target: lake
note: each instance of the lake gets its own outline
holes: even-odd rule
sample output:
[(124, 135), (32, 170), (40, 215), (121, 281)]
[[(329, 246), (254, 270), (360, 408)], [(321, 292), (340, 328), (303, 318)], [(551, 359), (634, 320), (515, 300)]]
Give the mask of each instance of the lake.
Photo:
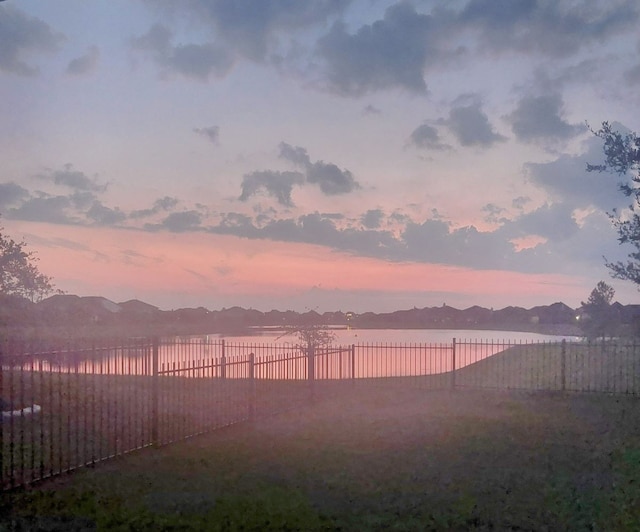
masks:
[[(512, 331), (433, 329), (332, 329), (336, 337), (334, 344), (345, 349), (316, 353), (316, 378), (327, 379), (383, 377), (437, 374), (460, 368), (496, 354), (515, 344), (559, 342), (563, 339), (572, 340), (577, 338)], [(168, 339), (160, 344), (158, 366), (159, 374), (190, 377), (214, 377), (247, 378), (251, 373), (257, 378), (282, 379), (306, 379), (309, 371), (307, 356), (297, 347), (299, 341), (295, 335), (283, 335), (282, 331), (272, 328), (256, 328), (254, 335), (198, 335)], [(143, 345), (61, 352), (49, 356), (30, 358), (23, 362), (16, 361), (18, 366), (44, 371), (110, 374), (149, 374), (151, 370), (151, 344)], [(249, 361), (253, 355), (255, 367)], [(454, 337), (458, 346), (453, 349)]]
[[(332, 329), (336, 336), (335, 345), (346, 345), (366, 343), (373, 343), (412, 344), (451, 343), (454, 338), (461, 340), (485, 340), (512, 343), (541, 341), (579, 340), (579, 337), (550, 335), (528, 332), (489, 330), (434, 329)], [(299, 343), (295, 335), (283, 335), (282, 331), (268, 328), (256, 328), (254, 335), (227, 335), (221, 334), (209, 335), (210, 338), (224, 339), (232, 342), (294, 344)]]
[[(483, 330), (436, 329), (334, 329), (336, 346), (356, 346), (355, 350), (316, 355), (316, 378), (344, 378), (350, 375), (360, 378), (423, 375), (435, 374), (450, 371), (453, 367), (460, 368), (496, 354), (515, 344), (546, 343), (558, 342), (562, 340), (575, 341), (577, 337), (547, 335), (529, 332)], [(227, 346), (227, 353), (254, 353), (260, 362), (255, 375), (259, 378), (303, 378), (307, 371), (307, 359), (287, 357), (297, 357), (295, 347), (299, 342), (295, 334), (283, 335), (281, 330), (270, 328), (256, 328), (256, 335), (210, 335), (198, 337), (195, 341), (209, 343), (224, 340)], [(173, 360), (176, 351), (168, 347), (164, 353), (168, 360)], [(246, 369), (238, 366), (238, 376), (245, 375)], [(453, 342), (455, 337), (457, 346), (454, 355)], [(281, 356), (287, 359), (277, 362)]]

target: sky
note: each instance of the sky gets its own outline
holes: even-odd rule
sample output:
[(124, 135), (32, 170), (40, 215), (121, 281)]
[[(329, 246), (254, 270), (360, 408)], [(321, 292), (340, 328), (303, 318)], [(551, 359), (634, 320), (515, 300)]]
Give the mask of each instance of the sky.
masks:
[(165, 309), (202, 306), (212, 310), (238, 306), (263, 310), (382, 312), (447, 304), (459, 308), (545, 305), (560, 301), (577, 308), (601, 279), (613, 286), (620, 303), (640, 303), (640, 295), (634, 284), (611, 279), (604, 261), (624, 260), (631, 250), (620, 245), (607, 213), (628, 205), (617, 184), (629, 176), (585, 172), (587, 164), (603, 163), (602, 141), (592, 133), (606, 120), (622, 132), (640, 130), (640, 4), (635, 0), (461, 0), (457, 1), (297, 0), (5, 0), (0, 5), (0, 223), (9, 237), (24, 239), (58, 289), (77, 295), (100, 295), (117, 302), (137, 298)]

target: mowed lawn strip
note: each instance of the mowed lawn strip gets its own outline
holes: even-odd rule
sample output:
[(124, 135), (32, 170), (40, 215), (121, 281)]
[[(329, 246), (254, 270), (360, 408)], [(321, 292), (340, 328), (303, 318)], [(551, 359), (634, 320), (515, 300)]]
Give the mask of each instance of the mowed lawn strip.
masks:
[[(584, 391), (626, 394), (640, 394), (640, 369), (639, 344), (627, 342), (588, 343), (569, 342), (564, 345), (560, 342), (513, 345), (498, 353), (460, 368), (456, 372), (456, 385), (462, 387), (475, 387), (501, 389), (541, 390), (556, 391)], [(465, 354), (463, 348), (460, 357), (460, 362), (464, 362)]]
[(33, 489), (3, 494), (2, 525), (9, 528), (48, 526), (67, 530), (95, 525), (100, 529), (141, 530), (304, 530), (453, 529), (578, 530), (583, 529), (640, 530), (640, 401), (634, 398), (588, 395), (510, 394), (505, 392), (433, 391), (373, 386), (337, 389), (335, 397), (317, 402), (314, 406), (222, 430), (159, 449), (149, 449), (40, 484)]

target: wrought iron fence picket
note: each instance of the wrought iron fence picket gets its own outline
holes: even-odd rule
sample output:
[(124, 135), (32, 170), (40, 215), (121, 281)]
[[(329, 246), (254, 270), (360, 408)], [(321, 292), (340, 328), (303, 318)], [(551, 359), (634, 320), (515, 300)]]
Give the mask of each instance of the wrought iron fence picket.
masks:
[[(340, 383), (377, 382), (429, 388), (478, 388), (599, 392), (640, 395), (639, 346), (635, 342), (511, 342), (504, 340), (479, 340), (453, 339), (451, 343), (424, 344), (374, 343), (317, 349), (309, 352), (294, 344), (242, 344), (205, 337), (188, 338), (140, 339), (106, 345), (68, 345), (48, 351), (35, 341), (30, 348), (4, 345), (0, 358), (0, 395), (7, 408), (20, 414), (3, 417), (0, 427), (0, 477), (2, 489), (12, 488), (152, 445), (157, 446), (201, 434), (223, 426), (271, 414), (289, 408), (306, 406), (310, 397), (322, 397)], [(42, 410), (35, 415), (35, 404)]]

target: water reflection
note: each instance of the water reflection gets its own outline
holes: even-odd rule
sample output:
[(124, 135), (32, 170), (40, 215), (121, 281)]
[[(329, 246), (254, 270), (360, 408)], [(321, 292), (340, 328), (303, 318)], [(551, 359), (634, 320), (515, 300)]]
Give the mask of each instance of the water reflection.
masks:
[[(240, 336), (201, 335), (166, 338), (160, 341), (157, 351), (157, 361), (153, 358), (154, 348), (149, 340), (141, 340), (115, 347), (96, 347), (43, 352), (26, 355), (4, 355), (3, 367), (32, 371), (121, 375), (157, 375), (202, 378), (306, 379), (311, 375), (316, 379), (335, 379), (432, 375), (451, 371), (482, 360), (517, 344), (561, 341), (562, 337), (519, 332), (443, 330), (374, 330), (336, 329), (336, 345), (344, 346), (316, 351), (311, 361), (307, 352), (293, 341), (283, 341), (282, 330), (260, 329), (258, 335)], [(457, 346), (454, 350), (454, 338), (468, 338), (481, 333), (496, 338), (509, 336), (510, 340), (455, 340)]]

